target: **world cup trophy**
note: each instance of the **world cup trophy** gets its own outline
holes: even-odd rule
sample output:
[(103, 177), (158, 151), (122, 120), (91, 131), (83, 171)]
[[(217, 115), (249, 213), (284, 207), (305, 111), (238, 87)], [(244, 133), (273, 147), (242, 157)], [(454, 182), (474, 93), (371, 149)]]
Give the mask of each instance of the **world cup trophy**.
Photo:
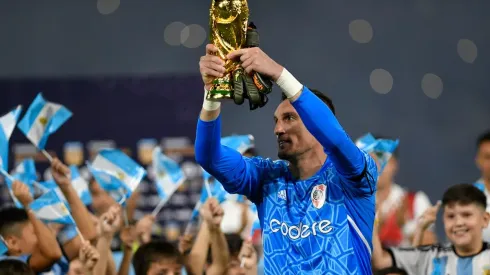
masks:
[(226, 71), (223, 77), (215, 79), (212, 87), (205, 98), (212, 101), (218, 101), (224, 99), (233, 99), (233, 72), (240, 68), (239, 61), (229, 60), (226, 59), (227, 54), (243, 47), (246, 41), (246, 37), (248, 24), (249, 12), (248, 4), (246, 0), (212, 0), (210, 11), (210, 41), (218, 50), (218, 56), (225, 61), (225, 67)]

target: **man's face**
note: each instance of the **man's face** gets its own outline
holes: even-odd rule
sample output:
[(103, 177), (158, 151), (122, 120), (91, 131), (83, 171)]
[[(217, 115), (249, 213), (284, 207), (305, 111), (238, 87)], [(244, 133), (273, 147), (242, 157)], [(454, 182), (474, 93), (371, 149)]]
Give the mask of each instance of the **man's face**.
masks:
[(16, 225), (18, 233), (14, 235), (8, 236), (6, 240), (10, 249), (15, 253), (19, 253), (21, 254), (28, 255), (32, 254), (37, 246), (38, 241), (32, 223), (28, 221), (17, 225)]
[(149, 269), (148, 270), (147, 275), (180, 275), (182, 271), (183, 265), (177, 262), (177, 259), (163, 259), (161, 260), (156, 262), (152, 262)]
[(482, 239), (482, 229), (488, 225), (489, 215), (483, 208), (473, 203), (464, 205), (456, 203), (444, 206), (444, 213), (443, 217), (445, 232), (452, 244), (457, 248), (468, 250), (472, 250), (473, 246), (481, 245)]
[(321, 146), (318, 142), (305, 127), (298, 114), (292, 105), (288, 100), (284, 100), (277, 108), (274, 115), (275, 126), (274, 131), (277, 137), (278, 145), (278, 158), (286, 160), (293, 160), (316, 146)]
[(490, 180), (490, 141), (487, 141), (482, 143), (479, 147), (477, 154), (476, 161), (477, 165), (481, 172), (483, 177), (488, 180)]

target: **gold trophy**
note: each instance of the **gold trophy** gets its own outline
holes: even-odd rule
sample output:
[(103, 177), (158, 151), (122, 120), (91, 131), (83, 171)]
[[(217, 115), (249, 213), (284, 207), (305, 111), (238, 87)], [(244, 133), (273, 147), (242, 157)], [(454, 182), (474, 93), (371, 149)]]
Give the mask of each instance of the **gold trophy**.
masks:
[(224, 99), (232, 99), (233, 95), (233, 72), (239, 68), (240, 66), (238, 61), (226, 60), (227, 54), (238, 49), (242, 48), (246, 41), (247, 28), (248, 24), (249, 12), (248, 4), (246, 0), (212, 0), (210, 12), (210, 42), (218, 48), (218, 56), (226, 61), (225, 66), (226, 71), (223, 77), (215, 79), (212, 87), (206, 96), (206, 100), (217, 101)]

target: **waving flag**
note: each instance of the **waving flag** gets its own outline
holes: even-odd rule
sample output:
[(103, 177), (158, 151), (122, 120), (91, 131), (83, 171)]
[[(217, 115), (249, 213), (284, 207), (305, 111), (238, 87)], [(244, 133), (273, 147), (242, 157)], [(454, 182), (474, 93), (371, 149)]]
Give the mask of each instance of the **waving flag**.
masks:
[(92, 199), (91, 195), (87, 181), (82, 177), (81, 176), (78, 169), (76, 165), (72, 165), (68, 168), (70, 168), (71, 178), (72, 185), (81, 200), (85, 205), (89, 205), (92, 203)]
[(235, 136), (231, 136), (223, 137), (221, 140), (221, 144), (237, 151), (243, 154), (249, 149), (254, 147), (254, 137), (251, 135), (233, 135)]
[(51, 190), (35, 200), (30, 204), (30, 209), (35, 213), (36, 217), (45, 222), (49, 223), (72, 224), (76, 224), (71, 216), (68, 205), (59, 197), (55, 190)]
[(357, 140), (356, 144), (358, 148), (368, 153), (373, 153), (376, 155), (379, 166), (379, 170), (378, 174), (382, 174), (381, 173), (399, 144), (399, 140), (379, 139), (374, 138), (372, 134), (368, 133)]
[(110, 193), (117, 194), (121, 194), (121, 188), (123, 188), (126, 198), (130, 197), (132, 193), (137, 187), (146, 174), (145, 169), (139, 165), (128, 156), (121, 151), (116, 149), (102, 149), (91, 164), (87, 166), (99, 184), (107, 191), (117, 191)]
[(0, 169), (5, 170), (3, 171), (8, 171), (8, 162), (9, 144), (9, 140), (12, 134), (21, 113), (22, 108), (21, 104), (15, 108), (15, 109), (4, 115), (0, 119)]
[[(222, 202), (226, 200), (234, 201), (239, 202), (245, 202), (245, 198), (243, 195), (235, 194), (231, 194), (226, 191), (223, 187), (221, 183), (215, 179), (207, 172), (203, 169), (202, 176), (204, 181), (208, 183), (210, 187), (212, 196), (218, 199), (218, 201)], [(203, 189), (203, 193), (207, 190)], [(204, 185), (203, 188), (205, 187)]]
[(186, 179), (184, 174), (178, 163), (173, 160), (167, 156), (163, 154), (160, 147), (156, 147), (153, 151), (152, 165), (155, 175), (156, 181), (156, 186), (158, 194), (161, 200), (167, 201), (170, 197), (185, 180)]
[(18, 127), (35, 146), (40, 149), (44, 149), (47, 141), (48, 137), (59, 129), (72, 115), (71, 111), (62, 105), (47, 101), (43, 97), (40, 92), (29, 107), (21, 121), (19, 122)]
[(26, 158), (28, 159), (23, 159), (16, 167), (13, 171), (12, 176), (16, 179), (22, 182), (31, 186), (33, 180), (34, 182), (37, 178), (37, 174), (34, 160), (31, 158)]

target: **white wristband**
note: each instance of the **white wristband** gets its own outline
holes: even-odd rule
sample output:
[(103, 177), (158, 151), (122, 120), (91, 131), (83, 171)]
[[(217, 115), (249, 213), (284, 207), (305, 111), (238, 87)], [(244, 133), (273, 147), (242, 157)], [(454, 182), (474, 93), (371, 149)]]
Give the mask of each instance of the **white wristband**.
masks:
[(303, 86), (286, 68), (283, 68), (283, 70), (280, 76), (277, 80), (276, 83), (287, 97), (288, 98), (292, 98), (302, 90)]
[(205, 93), (204, 94), (204, 101), (202, 107), (204, 110), (208, 111), (212, 111), (216, 110), (220, 108), (221, 102), (217, 102), (208, 100), (206, 98), (208, 92), (205, 87), (204, 89)]

